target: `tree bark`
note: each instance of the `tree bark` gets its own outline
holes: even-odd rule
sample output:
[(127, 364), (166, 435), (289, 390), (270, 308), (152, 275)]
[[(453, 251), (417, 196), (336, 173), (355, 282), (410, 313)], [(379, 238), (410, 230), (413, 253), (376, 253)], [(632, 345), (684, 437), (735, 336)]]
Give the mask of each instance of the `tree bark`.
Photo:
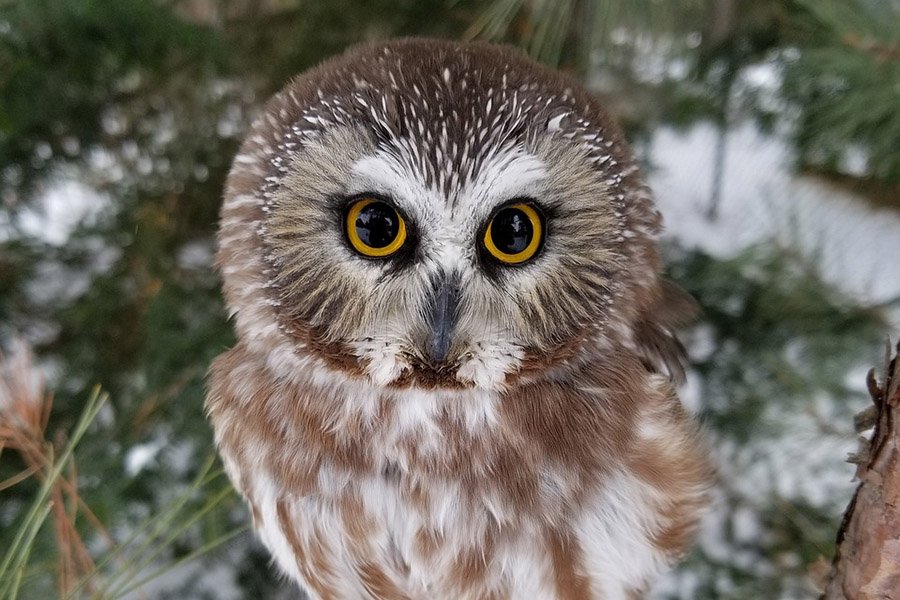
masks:
[(869, 372), (868, 384), (874, 405), (858, 422), (858, 429), (866, 430), (874, 423), (874, 430), (871, 441), (863, 446), (863, 451), (852, 461), (857, 463), (857, 474), (860, 484), (846, 512), (837, 537), (837, 548), (823, 600), (900, 600), (900, 366), (899, 343), (892, 360), (886, 362), (883, 381), (879, 384), (875, 379), (874, 370)]

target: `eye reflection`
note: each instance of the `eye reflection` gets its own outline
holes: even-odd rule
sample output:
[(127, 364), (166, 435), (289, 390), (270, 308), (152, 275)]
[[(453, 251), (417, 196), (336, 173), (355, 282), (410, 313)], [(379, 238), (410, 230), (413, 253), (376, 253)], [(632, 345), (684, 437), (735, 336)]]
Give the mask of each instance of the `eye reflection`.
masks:
[(348, 210), (345, 221), (345, 232), (352, 247), (363, 256), (373, 258), (384, 258), (393, 254), (402, 247), (406, 239), (406, 228), (405, 221), (390, 204), (374, 198), (363, 198), (353, 203)]
[(520, 208), (510, 207), (497, 214), (491, 223), (491, 238), (495, 247), (505, 254), (517, 254), (523, 252), (528, 246), (533, 237), (533, 226), (525, 213)]
[(399, 231), (399, 217), (393, 209), (383, 202), (374, 202), (367, 205), (360, 210), (355, 222), (356, 233), (360, 240), (366, 245), (373, 248), (384, 248), (396, 239)]
[(518, 264), (523, 263), (533, 258), (539, 249), (543, 240), (543, 222), (542, 217), (535, 207), (529, 204), (521, 203), (516, 203), (501, 209), (493, 216), (486, 229), (483, 241), (484, 246), (490, 256), (505, 264)]

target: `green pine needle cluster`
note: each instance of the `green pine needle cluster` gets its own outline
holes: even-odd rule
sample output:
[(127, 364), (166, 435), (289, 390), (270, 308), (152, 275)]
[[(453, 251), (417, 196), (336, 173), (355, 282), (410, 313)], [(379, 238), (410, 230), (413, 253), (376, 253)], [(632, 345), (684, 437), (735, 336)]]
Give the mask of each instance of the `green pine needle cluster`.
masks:
[(900, 3), (895, 0), (796, 0), (802, 12), (798, 18), (798, 27), (803, 33), (798, 48), (786, 51), (784, 94), (800, 112), (795, 137), (801, 165), (846, 175), (847, 150), (853, 147), (865, 157), (867, 177), (896, 187), (900, 183), (900, 153), (897, 148), (900, 134)]

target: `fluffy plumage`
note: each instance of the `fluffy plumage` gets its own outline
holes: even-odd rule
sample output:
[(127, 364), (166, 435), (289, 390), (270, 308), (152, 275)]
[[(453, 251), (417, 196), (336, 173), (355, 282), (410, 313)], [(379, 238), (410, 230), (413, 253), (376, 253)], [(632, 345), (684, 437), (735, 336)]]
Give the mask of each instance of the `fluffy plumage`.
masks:
[[(437, 600), (615, 599), (637, 597), (657, 575), (686, 551), (705, 501), (711, 472), (695, 427), (683, 411), (667, 376), (681, 373), (682, 350), (672, 332), (689, 305), (678, 290), (660, 279), (656, 239), (661, 222), (628, 148), (595, 99), (573, 82), (509, 49), (486, 45), (408, 40), (359, 47), (300, 76), (269, 102), (234, 161), (222, 210), (218, 262), (240, 343), (217, 359), (211, 369), (207, 407), (227, 470), (251, 508), (255, 526), (282, 569), (317, 598)], [(523, 266), (493, 264), (479, 249), (479, 236), (496, 208), (518, 197), (537, 202), (546, 216), (546, 239), (539, 255)], [(364, 194), (388, 198), (407, 219), (411, 234), (403, 252), (388, 260), (366, 260), (354, 252), (343, 235), (341, 215), (349, 199)], [(448, 353), (438, 361), (430, 353), (437, 288), (452, 284), (455, 299)]]

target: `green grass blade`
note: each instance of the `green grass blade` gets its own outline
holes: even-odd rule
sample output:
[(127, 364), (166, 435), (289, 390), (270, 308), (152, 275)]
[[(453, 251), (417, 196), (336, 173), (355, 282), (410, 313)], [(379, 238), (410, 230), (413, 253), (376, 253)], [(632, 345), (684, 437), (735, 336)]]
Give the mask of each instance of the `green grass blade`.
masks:
[(122, 590), (119, 594), (120, 597), (139, 589), (145, 585), (172, 570), (178, 567), (186, 564), (208, 553), (248, 530), (250, 525), (245, 525), (226, 533), (225, 533), (186, 555), (179, 560), (158, 569), (146, 577)]
[(221, 490), (211, 498), (197, 511), (190, 515), (188, 519), (170, 531), (162, 541), (138, 562), (133, 563), (120, 577), (115, 579), (121, 583), (108, 586), (109, 594), (113, 599), (121, 596), (129, 581), (136, 577), (164, 552), (181, 535), (196, 522), (208, 513), (230, 495), (235, 492), (230, 485)]
[(57, 461), (50, 460), (52, 467), (46, 477), (30, 509), (0, 564), (0, 582), (6, 580), (10, 567), (14, 564), (23, 565), (22, 556), (30, 552), (30, 546), (47, 517), (49, 510), (49, 497), (54, 486), (73, 456), (75, 448), (109, 397), (101, 392), (100, 387), (95, 387), (63, 452)]
[(37, 535), (47, 518), (52, 508), (52, 503), (48, 502), (43, 505), (36, 518), (28, 527), (21, 530), (26, 532), (23, 541), (23, 546), (18, 552), (16, 557), (11, 567), (13, 572), (13, 576), (9, 581), (8, 585), (0, 589), (0, 598), (7, 598), (14, 600), (18, 595), (31, 551)]
[[(152, 515), (137, 526), (129, 537), (112, 549), (99, 561), (91, 572), (83, 576), (66, 597), (66, 600), (71, 600), (96, 576), (113, 561), (126, 555), (137, 557), (146, 552), (156, 539), (163, 533), (171, 528), (171, 523), (177, 518), (178, 514), (194, 493), (211, 483), (224, 474), (220, 468), (212, 472), (212, 467), (215, 462), (215, 455), (210, 455), (206, 460), (191, 484), (168, 505), (162, 513)], [(105, 584), (107, 589), (123, 576), (126, 572), (120, 572)], [(142, 538), (142, 542), (137, 548), (128, 550), (137, 540)], [(133, 558), (132, 562), (138, 559)]]

